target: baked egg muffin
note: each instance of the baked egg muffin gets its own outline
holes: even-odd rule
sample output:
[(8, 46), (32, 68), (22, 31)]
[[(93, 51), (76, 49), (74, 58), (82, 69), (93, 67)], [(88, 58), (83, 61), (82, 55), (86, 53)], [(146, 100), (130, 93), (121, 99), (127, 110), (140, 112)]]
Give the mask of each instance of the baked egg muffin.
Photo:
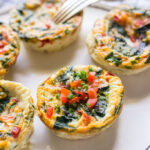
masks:
[(16, 61), (18, 54), (19, 56), (20, 47), (18, 35), (9, 27), (0, 22), (0, 78), (4, 78), (3, 77), (8, 71), (9, 67), (11, 67)]
[(33, 126), (34, 108), (33, 101), (30, 92), (30, 90), (18, 83), (10, 81), (4, 80), (0, 80), (0, 150), (20, 150), (26, 148), (28, 144), (29, 140), (30, 137), (33, 131)]
[(66, 67), (62, 69), (55, 74), (52, 75), (39, 86), (37, 92), (37, 104), (39, 111), (39, 117), (45, 124), (47, 126), (55, 132), (57, 136), (64, 138), (71, 139), (82, 139), (90, 137), (95, 135), (99, 133), (110, 126), (119, 115), (121, 111), (123, 103), (123, 86), (120, 79), (117, 76), (98, 67), (89, 65), (90, 66), (82, 66)]
[(104, 19), (98, 19), (94, 25), (93, 29), (92, 30), (88, 35), (87, 40), (87, 44), (89, 52), (89, 53), (93, 59), (103, 67), (108, 70), (114, 73), (128, 75), (140, 72), (144, 70), (150, 66), (150, 10), (141, 10), (136, 8), (132, 8), (126, 5), (123, 5), (113, 10), (108, 13)]
[(67, 22), (56, 24), (52, 21), (52, 17), (57, 13), (59, 9), (65, 1), (66, 0), (56, 0), (52, 1), (46, 0), (27, 0), (22, 7), (23, 8), (16, 8), (11, 11), (11, 15), (10, 24), (13, 29), (17, 32), (27, 48), (35, 50), (41, 52), (45, 51), (46, 52), (56, 51), (61, 49), (69, 45), (74, 41), (76, 40), (79, 33), (82, 21), (82, 13), (84, 12), (81, 12), (66, 21)]

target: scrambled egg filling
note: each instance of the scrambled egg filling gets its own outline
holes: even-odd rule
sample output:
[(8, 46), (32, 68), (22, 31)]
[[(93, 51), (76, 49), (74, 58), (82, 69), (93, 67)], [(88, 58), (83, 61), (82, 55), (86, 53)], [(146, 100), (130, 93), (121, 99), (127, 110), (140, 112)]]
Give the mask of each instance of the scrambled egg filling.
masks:
[(139, 68), (146, 65), (150, 63), (150, 49), (149, 40), (150, 34), (149, 36), (150, 30), (150, 11), (148, 10), (140, 10), (135, 8), (131, 8), (127, 6), (123, 6), (121, 7), (116, 9), (108, 13), (105, 19), (101, 20), (97, 20), (92, 31), (93, 36), (95, 37), (95, 41), (97, 45), (97, 49), (102, 57), (112, 65), (128, 69), (134, 69)]
[[(65, 69), (60, 70), (58, 74), (49, 78), (44, 82), (40, 86), (37, 94), (39, 94), (38, 101), (37, 103), (41, 113), (45, 115), (48, 120), (50, 127), (56, 130), (65, 129), (70, 131), (79, 130), (83, 129), (81, 132), (85, 130), (89, 130), (93, 128), (99, 128), (105, 126), (105, 121), (112, 117), (116, 117), (119, 113), (122, 105), (123, 87), (120, 81), (117, 77), (110, 73), (99, 68), (91, 66), (80, 68), (73, 67), (69, 67)], [(110, 100), (111, 94), (117, 99)], [(113, 86), (111, 82), (114, 82), (117, 86)], [(112, 87), (114, 91), (112, 93)]]
[(14, 96), (10, 96), (9, 92), (4, 89), (5, 88), (0, 87), (0, 149), (7, 149), (16, 148), (18, 145), (17, 141), (20, 137), (22, 140), (22, 137), (20, 135), (28, 125), (33, 118), (34, 114), (34, 108), (31, 108), (31, 111), (33, 112), (29, 112), (28, 116), (26, 117), (27, 114), (24, 112), (25, 106), (23, 106), (23, 104), (18, 98)]
[(10, 24), (15, 31), (18, 32), (19, 36), (23, 39), (27, 41), (29, 40), (33, 42), (37, 40), (37, 39), (41, 41), (44, 45), (53, 41), (54, 40), (62, 38), (69, 34), (73, 33), (80, 25), (81, 23), (82, 17), (81, 13), (79, 13), (64, 23), (56, 24), (52, 21), (52, 17), (56, 14), (59, 9), (64, 2), (64, 0), (56, 0), (53, 2), (46, 0), (29, 0), (21, 7), (23, 8), (17, 8), (12, 11), (12, 14)]
[(16, 33), (12, 31), (13, 30), (1, 23), (0, 24), (0, 76), (3, 76), (7, 72), (9, 67), (13, 65), (16, 61), (17, 57), (19, 53), (19, 48), (18, 37)]

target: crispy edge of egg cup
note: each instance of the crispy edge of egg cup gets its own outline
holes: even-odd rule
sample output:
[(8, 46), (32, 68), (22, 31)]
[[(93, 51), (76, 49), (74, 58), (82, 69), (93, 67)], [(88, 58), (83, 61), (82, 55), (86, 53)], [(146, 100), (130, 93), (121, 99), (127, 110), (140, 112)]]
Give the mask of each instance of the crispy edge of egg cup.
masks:
[[(31, 96), (31, 91), (27, 88), (21, 84), (16, 82), (5, 80), (0, 80), (0, 86), (7, 90), (10, 96), (14, 96), (18, 97), (25, 107), (23, 112), (24, 116), (24, 120), (26, 116), (27, 117), (29, 116), (27, 115), (32, 115), (33, 117), (27, 126), (25, 126), (26, 124), (25, 119), (23, 124), (23, 126), (22, 124), (23, 129), (21, 129), (20, 133), (17, 139), (13, 140), (17, 143), (18, 146), (15, 148), (13, 148), (13, 150), (18, 150), (23, 149), (28, 147), (29, 145), (30, 136), (32, 135), (34, 129), (33, 125), (34, 113), (34, 109), (33, 100)], [(8, 141), (7, 139), (3, 141), (0, 141), (0, 148), (5, 148), (5, 150), (7, 150), (12, 149), (10, 146), (12, 142), (13, 141)]]
[[(113, 76), (111, 81), (110, 84), (111, 87), (109, 99), (108, 105), (109, 104), (108, 109), (110, 108), (112, 109), (108, 111), (112, 113), (113, 113), (100, 124), (99, 123), (99, 127), (92, 128), (88, 127), (87, 128), (86, 130), (85, 128), (78, 130), (80, 131), (72, 131), (60, 129), (61, 130), (56, 130), (53, 128), (53, 124), (51, 122), (49, 118), (47, 118), (46, 113), (42, 112), (40, 109), (42, 105), (41, 95), (42, 93), (42, 86), (40, 85), (37, 90), (37, 101), (38, 113), (41, 120), (46, 126), (50, 129), (59, 137), (72, 140), (85, 139), (91, 137), (100, 133), (112, 125), (112, 124), (117, 118), (120, 114), (122, 110), (123, 104), (122, 100), (124, 93), (124, 88), (121, 81), (119, 77), (115, 76)], [(60, 69), (57, 73), (52, 75), (47, 79), (44, 82), (44, 83), (53, 81), (56, 77), (62, 73), (62, 71), (66, 70), (67, 67)], [(93, 65), (90, 65), (86, 66), (75, 66), (73, 67), (80, 68), (85, 67), (89, 67), (102, 68)], [(118, 113), (114, 115), (114, 111), (112, 111), (116, 108), (119, 108), (118, 111)], [(111, 108), (113, 105), (115, 108)], [(117, 86), (118, 88), (120, 90), (117, 90)], [(117, 92), (117, 94), (113, 94)], [(117, 99), (117, 95), (119, 95), (118, 97)], [(108, 71), (103, 70), (106, 72)], [(116, 82), (117, 80), (118, 82), (118, 83)], [(111, 101), (112, 104), (110, 104)], [(114, 103), (116, 102), (117, 104)], [(103, 124), (102, 126), (100, 125)], [(116, 106), (118, 107), (115, 107)], [(106, 115), (107, 117), (107, 114)]]

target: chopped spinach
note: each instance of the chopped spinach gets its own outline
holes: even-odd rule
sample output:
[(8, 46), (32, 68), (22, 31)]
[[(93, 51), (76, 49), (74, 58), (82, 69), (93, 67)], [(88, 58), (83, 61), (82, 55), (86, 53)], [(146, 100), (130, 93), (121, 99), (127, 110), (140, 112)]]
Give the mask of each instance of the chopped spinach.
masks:
[(12, 136), (11, 132), (7, 132), (8, 137), (9, 136)]
[(4, 35), (0, 34), (0, 41), (3, 40), (3, 36)]
[(24, 21), (28, 21), (33, 15), (32, 13), (31, 15), (29, 15), (26, 17), (25, 17)]
[(103, 70), (101, 69), (97, 71), (95, 76), (98, 77), (100, 76)]
[(122, 59), (113, 55), (115, 54), (112, 52), (107, 56), (106, 56), (105, 60), (111, 61), (112, 62), (117, 66), (118, 66), (122, 63)]
[(132, 65), (136, 64), (136, 62), (137, 61), (133, 60), (131, 62)]
[(70, 32), (70, 30), (66, 29), (65, 32), (65, 34), (69, 34)]
[(62, 110), (63, 110), (65, 115), (61, 116), (62, 117), (58, 117), (57, 116), (56, 121), (54, 125), (54, 129), (58, 129), (56, 130), (61, 129), (70, 128), (68, 125), (68, 123), (75, 119), (76, 119), (78, 118), (74, 115), (73, 111), (74, 113), (74, 109), (70, 107), (69, 108), (66, 104), (65, 107), (62, 108)]
[(34, 30), (43, 31), (47, 31), (49, 29), (45, 28), (35, 27), (37, 28), (33, 28)]
[(132, 69), (132, 66), (125, 66), (126, 69)]
[(20, 32), (19, 33), (19, 37), (25, 40), (26, 41), (30, 40), (29, 39), (26, 33), (24, 34)]
[(63, 129), (69, 126), (67, 124), (71, 121), (73, 120), (69, 118), (68, 117), (63, 115), (64, 116), (58, 117), (57, 116), (56, 121), (53, 128), (57, 130), (59, 129)]
[(145, 42), (141, 42), (139, 46), (140, 47), (135, 48), (128, 45), (127, 46), (127, 41), (126, 43), (125, 39), (119, 37), (115, 37), (115, 40), (117, 43), (114, 47), (115, 50), (120, 53), (126, 56), (130, 57), (138, 55), (142, 53), (147, 44)]
[(2, 64), (4, 68), (8, 68), (10, 66), (11, 58), (5, 58), (2, 60)]
[[(75, 110), (72, 106), (71, 108), (71, 105), (64, 105), (66, 106), (61, 109), (64, 111), (65, 115), (66, 116), (71, 120), (76, 119), (76, 117), (72, 112), (76, 110), (76, 108)], [(70, 108), (72, 111), (70, 113)]]
[(144, 13), (144, 15), (150, 17), (150, 11), (149, 10), (145, 10)]
[[(138, 48), (132, 47), (127, 43), (126, 39), (124, 39), (126, 38), (130, 38), (129, 37), (127, 33), (124, 28), (117, 23), (118, 22), (112, 21), (110, 24), (109, 30), (109, 34), (114, 36), (115, 39), (114, 39), (117, 44), (116, 43), (114, 47), (113, 48), (113, 49), (122, 54), (129, 57), (135, 56), (141, 54), (146, 46), (147, 46), (147, 43), (143, 41), (140, 44)], [(146, 33), (150, 28), (150, 23), (142, 27), (135, 30), (135, 32), (136, 36), (140, 36), (143, 39), (145, 37)], [(121, 64), (121, 60), (118, 58), (114, 57), (112, 53), (106, 58), (111, 59), (110, 61), (114, 62), (116, 65), (117, 66)], [(118, 36), (114, 35), (114, 33), (112, 31), (113, 28), (116, 28), (119, 34), (123, 35), (124, 36), (125, 38)]]
[(139, 36), (145, 37), (147, 31), (150, 30), (150, 23), (147, 24), (135, 30), (136, 34), (141, 35)]
[(95, 111), (96, 114), (100, 117), (104, 117), (105, 115), (105, 111), (107, 106), (107, 102), (103, 100), (99, 100), (94, 107)]
[(91, 115), (91, 110), (87, 107), (85, 103), (80, 103), (80, 107), (88, 114)]
[(66, 82), (69, 78), (68, 79), (67, 75), (65, 71), (63, 74), (58, 77), (58, 80), (61, 82)]
[(119, 34), (124, 35), (122, 36), (127, 36), (127, 33), (124, 28), (117, 23), (118, 22), (113, 21), (110, 23), (109, 32), (111, 32), (112, 28), (116, 28)]
[(55, 108), (56, 113), (60, 113), (60, 106), (58, 105), (56, 105)]
[(139, 54), (141, 54), (146, 46), (147, 46), (147, 43), (145, 42), (141, 42), (138, 49), (139, 49)]
[(13, 48), (17, 48), (15, 44), (11, 43), (11, 45)]
[(127, 44), (125, 40), (126, 39), (124, 39), (120, 37), (114, 36), (116, 37), (114, 37), (116, 42), (122, 42), (124, 46)]
[(69, 73), (74, 76), (74, 74), (73, 67), (69, 67), (68, 69), (59, 76), (58, 75), (58, 79), (57, 77), (58, 81), (66, 83), (67, 79), (68, 81), (69, 79), (67, 75)]
[(24, 11), (21, 9), (17, 9), (17, 11), (18, 11), (20, 15), (24, 15)]
[(6, 106), (10, 101), (10, 97), (7, 95), (8, 96), (2, 99), (0, 99), (0, 113), (2, 113)]
[(136, 56), (136, 60), (139, 61), (140, 59), (139, 55), (137, 58)]
[(16, 102), (14, 102), (9, 108), (9, 109), (13, 108), (16, 104)]
[(106, 96), (102, 95), (101, 94), (98, 98), (99, 101), (106, 101), (107, 100)]
[(121, 95), (121, 101), (118, 107), (115, 108), (114, 116), (115, 115), (117, 115), (120, 111), (123, 101), (123, 92)]
[(98, 93), (99, 91), (102, 92), (107, 91), (109, 88), (109, 86), (104, 86), (106, 87), (99, 87), (98, 89)]
[(149, 54), (146, 61), (145, 60), (145, 64), (146, 64), (150, 63), (150, 52)]

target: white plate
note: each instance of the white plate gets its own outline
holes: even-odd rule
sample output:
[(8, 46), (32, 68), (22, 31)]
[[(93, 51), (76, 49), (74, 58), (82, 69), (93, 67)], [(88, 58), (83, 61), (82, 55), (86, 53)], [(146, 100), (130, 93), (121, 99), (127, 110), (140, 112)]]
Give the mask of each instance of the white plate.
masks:
[[(145, 150), (150, 144), (150, 69), (138, 75), (121, 77), (125, 86), (125, 90), (124, 107), (122, 112), (120, 116), (115, 123), (111, 127), (101, 134), (92, 138), (85, 140), (75, 141), (65, 140), (58, 137), (51, 133), (47, 127), (40, 121), (38, 117), (35, 117), (35, 130), (33, 135), (31, 138), (32, 150)], [(36, 94), (37, 86), (43, 81), (51, 74), (55, 72), (61, 68), (68, 65), (73, 65), (82, 64), (86, 65), (91, 64), (95, 64), (91, 59), (88, 53), (85, 43), (85, 39), (87, 34), (90, 30), (92, 28), (93, 24), (97, 18), (102, 18), (106, 12), (96, 9), (90, 8), (85, 9), (85, 14), (81, 34), (78, 40), (73, 44), (67, 48), (61, 51), (54, 53), (47, 54), (43, 54), (29, 50), (25, 50), (22, 45), (20, 55), (16, 64), (16, 65), (12, 67), (5, 79), (7, 79), (23, 83), (23, 84), (31, 89), (34, 100), (36, 103)]]

